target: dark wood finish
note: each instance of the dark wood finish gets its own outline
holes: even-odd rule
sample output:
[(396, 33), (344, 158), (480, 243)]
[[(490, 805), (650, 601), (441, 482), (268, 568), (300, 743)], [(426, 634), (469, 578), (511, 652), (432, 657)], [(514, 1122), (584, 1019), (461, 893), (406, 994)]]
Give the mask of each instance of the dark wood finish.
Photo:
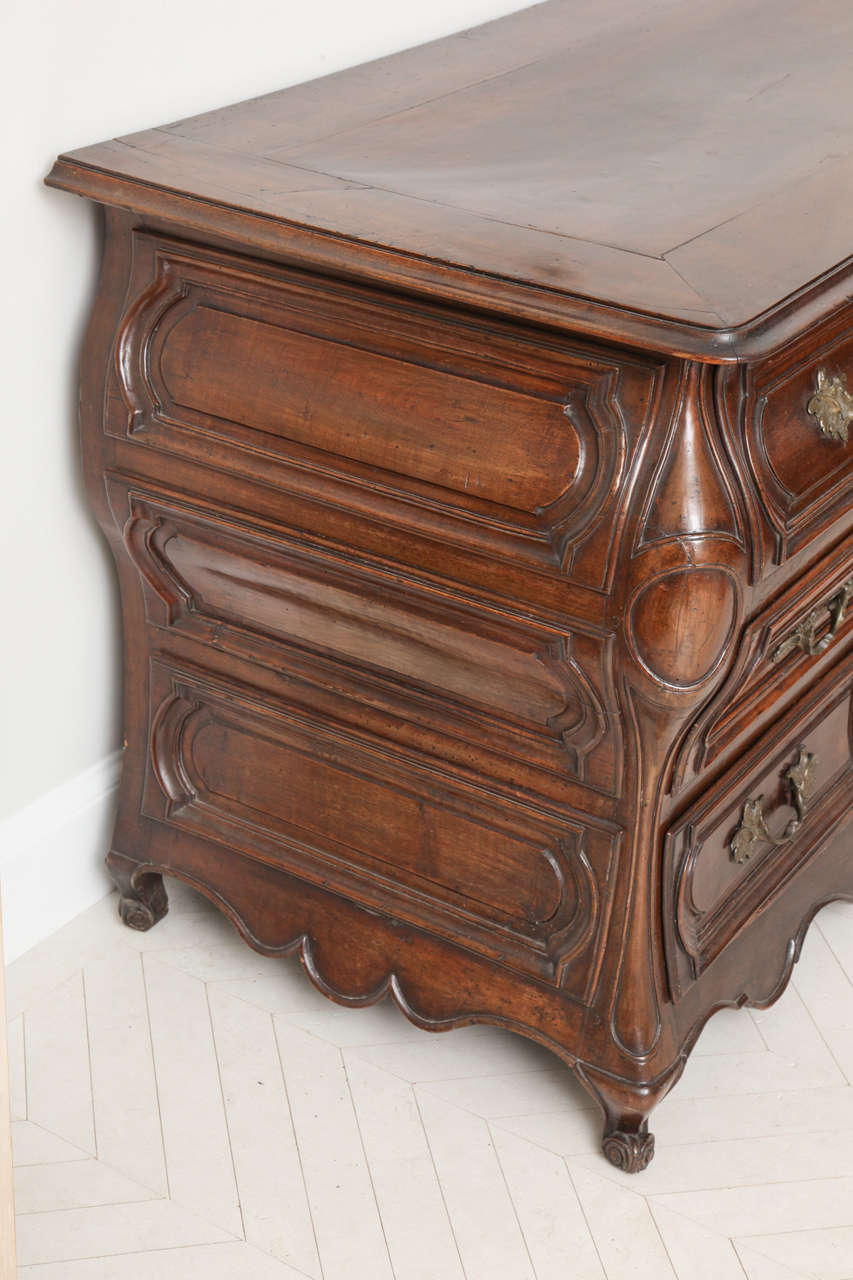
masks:
[(412, 287), (463, 302), (643, 344), (667, 345), (681, 354), (729, 356), (772, 346), (848, 296), (848, 215), (853, 183), (848, 49), (853, 38), (853, 13), (845, 0), (828, 0), (817, 17), (799, 0), (714, 0), (700, 6), (685, 0), (553, 0), (485, 26), (308, 84), (64, 156), (53, 174), (56, 184), (212, 234), (230, 235), (259, 253), (284, 252), (294, 261)]
[(850, 186), (849, 7), (832, 2), (813, 25), (803, 3), (580, 5), (556, 0), (477, 30), (306, 86), (60, 158), (48, 181), (106, 206), (107, 252), (82, 364), (81, 427), (89, 497), (116, 557), (125, 614), (125, 760), (111, 865), (128, 925), (148, 929), (167, 910), (162, 874), (180, 876), (211, 896), (261, 952), (299, 951), (311, 979), (332, 998), (358, 1006), (390, 995), (418, 1025), (438, 1030), (473, 1021), (496, 1022), (550, 1046), (575, 1072), (605, 1112), (605, 1155), (629, 1171), (644, 1168), (655, 1149), (647, 1116), (677, 1079), (704, 1021), (721, 1006), (770, 1003), (785, 986), (811, 916), (829, 899), (853, 896), (848, 846), (851, 791), (853, 447), (820, 411), (853, 367), (845, 190)]

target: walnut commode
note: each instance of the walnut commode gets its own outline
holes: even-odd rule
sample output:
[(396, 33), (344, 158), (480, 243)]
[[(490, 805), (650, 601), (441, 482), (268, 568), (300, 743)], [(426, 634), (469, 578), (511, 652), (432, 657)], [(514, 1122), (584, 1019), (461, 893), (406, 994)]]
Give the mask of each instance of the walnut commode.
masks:
[(702, 1025), (717, 1008), (772, 1002), (786, 984), (808, 922), (823, 902), (853, 895), (850, 847), (853, 539), (853, 369), (849, 197), (853, 186), (849, 3), (831, 0), (818, 31), (764, 3), (653, 6), (554, 0), (471, 32), (248, 103), (61, 157), (47, 181), (103, 205), (108, 228), (103, 273), (82, 362), (81, 428), (90, 499), (115, 554), (124, 603), (126, 747), (111, 866), (127, 924), (146, 930), (168, 909), (162, 875), (177, 875), (210, 896), (260, 952), (299, 951), (311, 979), (330, 997), (356, 1006), (391, 996), (416, 1024), (435, 1031), (478, 1020), (511, 1028), (554, 1049), (604, 1108), (606, 1156), (626, 1170), (643, 1169), (654, 1152), (647, 1116), (678, 1078)]

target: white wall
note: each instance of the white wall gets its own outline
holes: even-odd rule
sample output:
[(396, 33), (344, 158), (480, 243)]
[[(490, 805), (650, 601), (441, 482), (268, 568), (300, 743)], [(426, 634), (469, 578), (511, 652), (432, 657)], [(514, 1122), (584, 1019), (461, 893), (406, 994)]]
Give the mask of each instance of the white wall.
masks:
[[(1, 0), (0, 45), (5, 53), (0, 92), (6, 134), (2, 148), (2, 316), (0, 334), (3, 421), (0, 427), (0, 559), (4, 608), (0, 637), (3, 752), (0, 764), (0, 818), (27, 808), (29, 826), (38, 821), (38, 800), (51, 792), (50, 813), (69, 781), (102, 764), (118, 743), (118, 613), (115, 587), (106, 549), (85, 507), (78, 467), (75, 423), (76, 361), (96, 276), (99, 247), (96, 217), (86, 203), (40, 184), (57, 153), (206, 110), (349, 66), (526, 7), (520, 0), (247, 0), (150, 0), (140, 4), (95, 0)], [(19, 852), (20, 820), (7, 826), (0, 864)]]

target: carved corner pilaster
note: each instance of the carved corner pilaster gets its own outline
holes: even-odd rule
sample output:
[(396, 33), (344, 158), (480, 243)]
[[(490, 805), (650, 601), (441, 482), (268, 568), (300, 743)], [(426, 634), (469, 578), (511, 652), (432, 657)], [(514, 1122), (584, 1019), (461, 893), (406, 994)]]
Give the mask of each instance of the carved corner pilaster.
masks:
[[(648, 1064), (671, 1060), (678, 1047), (670, 1042), (657, 993), (665, 985), (659, 951), (661, 816), (675, 755), (693, 717), (724, 679), (743, 614), (743, 585), (749, 573), (749, 514), (743, 509), (721, 401), (722, 371), (688, 361), (675, 372), (643, 461), (632, 481), (629, 516), (620, 554), (620, 595), (612, 601), (612, 617), (618, 636), (613, 678), (626, 734), (626, 766), (623, 807), (628, 855), (622, 909), (614, 914), (619, 935), (610, 945), (609, 1008), (606, 1012), (615, 1049), (627, 1063)], [(643, 1144), (620, 1142), (610, 1144), (622, 1160), (634, 1165), (644, 1159)]]

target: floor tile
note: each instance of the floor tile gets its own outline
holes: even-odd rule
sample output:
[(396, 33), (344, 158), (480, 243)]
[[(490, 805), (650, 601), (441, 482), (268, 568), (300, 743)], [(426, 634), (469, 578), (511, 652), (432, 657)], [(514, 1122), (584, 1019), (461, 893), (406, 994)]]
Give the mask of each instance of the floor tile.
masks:
[(493, 1141), (538, 1280), (606, 1280), (600, 1257), (588, 1228), (564, 1160), (509, 1133), (493, 1129)]
[(154, 1249), (143, 1252), (19, 1268), (19, 1280), (137, 1280), (303, 1280), (303, 1274), (243, 1242), (181, 1247), (162, 1250)]
[[(834, 1132), (809, 1134), (797, 1134), (668, 1146), (662, 1143), (657, 1146), (654, 1160), (642, 1177), (642, 1194), (652, 1196), (682, 1192), (768, 1185), (783, 1181), (788, 1170), (796, 1170), (800, 1179), (828, 1177), (853, 1178), (853, 1131), (843, 1140)], [(636, 1176), (609, 1167), (605, 1176), (636, 1188)], [(582, 1158), (592, 1169), (599, 1157), (592, 1153)]]
[(543, 1048), (521, 1037), (489, 1028), (463, 1027), (447, 1033), (426, 1033), (416, 1041), (385, 1045), (370, 1045), (352, 1050), (375, 1065), (412, 1083), (494, 1074), (527, 1073), (539, 1069), (553, 1069), (554, 1055)]
[(384, 1072), (354, 1054), (344, 1058), (351, 1094), (395, 1275), (412, 1280), (465, 1280), (460, 1259), (412, 1085)]
[(25, 1266), (40, 1263), (176, 1247), (187, 1245), (227, 1240), (229, 1234), (167, 1199), (45, 1213), (23, 1214), (17, 1220), (18, 1265)]
[(170, 1195), (175, 1201), (221, 1227), (232, 1236), (244, 1236), (205, 987), (201, 982), (167, 965), (159, 964), (153, 955), (146, 956), (145, 973)]
[[(853, 1145), (853, 1088), (795, 1091), (758, 1095), (726, 1095), (704, 1099), (683, 1099), (670, 1095), (656, 1110), (651, 1120), (657, 1143), (657, 1155), (643, 1182), (644, 1189), (657, 1191), (656, 1175), (663, 1165), (678, 1170), (683, 1154), (685, 1183), (694, 1176), (689, 1171), (692, 1167), (701, 1185), (718, 1185), (720, 1177), (740, 1159), (742, 1172), (769, 1167), (775, 1177), (774, 1157), (779, 1150), (808, 1159), (825, 1173), (845, 1174), (847, 1158), (846, 1145)], [(592, 1155), (595, 1159), (602, 1125), (598, 1108), (583, 1110), (499, 1116), (494, 1119), (494, 1127), (511, 1132), (566, 1157)], [(841, 1152), (827, 1150), (827, 1134), (849, 1131), (851, 1144), (840, 1142)], [(709, 1171), (709, 1181), (705, 1181), (704, 1169)]]
[(762, 1050), (766, 1047), (758, 1028), (746, 1009), (722, 1009), (713, 1015), (705, 1025), (693, 1050), (693, 1055), (748, 1053)]
[(738, 1242), (739, 1246), (821, 1280), (847, 1280), (853, 1273), (853, 1220), (849, 1226), (817, 1230), (787, 1231), (774, 1235), (759, 1236), (751, 1235)]
[(620, 1186), (590, 1170), (571, 1162), (569, 1168), (574, 1186), (606, 1272), (607, 1280), (678, 1280), (651, 1212), (643, 1196)]
[(86, 963), (107, 951), (124, 946), (126, 930), (117, 918), (116, 895), (109, 895), (13, 962), (6, 970), (7, 1017), (13, 1019), (81, 971)]
[[(720, 1054), (691, 1057), (688, 1061), (681, 1079), (676, 1086), (678, 1099), (700, 1099), (724, 1095), (744, 1096), (769, 1092), (794, 1091), (829, 1088), (843, 1086), (847, 1081), (826, 1047), (801, 1061), (797, 1048), (797, 1039), (794, 1035), (783, 1054), (771, 1051), (726, 1055)], [(812, 1028), (809, 1038), (817, 1034)]]
[(108, 964), (91, 964), (85, 970), (86, 1004), (94, 1110), (99, 1158), (164, 1197), (168, 1189), (148, 1014), (148, 1001), (141, 957), (135, 950), (115, 948)]
[(681, 1097), (677, 1087), (656, 1109), (653, 1118), (653, 1129), (661, 1144), (670, 1146), (742, 1138), (757, 1138), (782, 1134), (829, 1132), (835, 1129), (853, 1131), (853, 1087), (840, 1087), (723, 1095), (696, 1099)]
[(814, 1274), (796, 1271), (784, 1264), (761, 1255), (746, 1247), (738, 1246), (738, 1256), (748, 1280), (815, 1280)]
[(147, 934), (133, 934), (118, 921), (113, 895), (10, 967), (12, 1087), (17, 1120), (13, 1123), (23, 1275), (53, 1280), (518, 1280), (853, 1280), (853, 1086), (848, 1084), (853, 908), (825, 911), (809, 935), (793, 985), (769, 1011), (725, 1011), (710, 1021), (679, 1085), (654, 1113), (658, 1155), (646, 1174), (630, 1178), (601, 1161), (599, 1111), (568, 1070), (540, 1046), (485, 1025), (434, 1036), (411, 1025), (389, 1000), (365, 1010), (339, 1007), (315, 990), (296, 957), (269, 959), (253, 953), (209, 901), (178, 885), (169, 915)]
[(815, 919), (819, 924), (828, 917), (835, 916), (848, 921), (848, 923), (853, 922), (853, 902), (842, 899), (838, 899), (831, 902), (821, 909)]
[(823, 909), (816, 917), (813, 927), (821, 934), (832, 950), (851, 982), (853, 982), (853, 903), (834, 903)]
[(42, 997), (26, 1012), (25, 1039), (27, 1064), (28, 1117), (37, 1124), (90, 1154), (96, 1153), (83, 973), (79, 972)]
[(792, 983), (773, 1006), (767, 1009), (753, 1009), (749, 1012), (770, 1052), (781, 1060), (794, 1064), (805, 1072), (811, 1069), (832, 1071), (838, 1074), (839, 1082), (843, 1082), (843, 1077), (828, 1047), (798, 992), (796, 986)]
[(732, 1238), (792, 1231), (831, 1228), (850, 1225), (853, 1218), (853, 1177), (802, 1181), (780, 1181), (762, 1186), (729, 1188), (665, 1194), (652, 1200), (658, 1204)]
[(391, 1280), (393, 1273), (341, 1055), (337, 1048), (276, 1019), (275, 1024), (283, 1071), (316, 1233), (324, 1280), (353, 1280), (354, 1275), (370, 1277), (374, 1280)]
[(264, 956), (251, 949), (233, 927), (229, 934), (220, 938), (216, 945), (206, 945), (202, 943), (180, 947), (157, 948), (157, 957), (159, 961), (173, 966), (207, 983), (243, 981), (250, 981), (262, 978), (267, 979), (272, 983), (280, 982), (287, 969), (287, 961)]
[(598, 1153), (602, 1134), (602, 1119), (600, 1110), (595, 1107), (582, 1110), (503, 1117), (493, 1120), (493, 1129), (512, 1133), (563, 1157), (581, 1156)]
[(421, 1114), (468, 1280), (534, 1280), (534, 1269), (487, 1124), (482, 1120), (424, 1092), (418, 1095)]
[(228, 1127), (246, 1238), (260, 1249), (314, 1277), (320, 1275), (316, 1241), (271, 1018), (268, 1014), (215, 988), (209, 994), (216, 1049), (220, 1069)]
[(185, 899), (183, 890), (176, 901), (173, 881), (167, 880), (166, 887), (170, 897), (170, 910), (154, 927), (144, 933), (128, 929), (119, 922), (116, 927), (122, 932), (122, 945), (143, 952), (173, 951), (177, 948), (198, 945), (213, 947), (229, 942), (236, 932), (233, 923), (201, 894), (189, 894)]
[(18, 1121), (12, 1123), (12, 1138), (14, 1163), (16, 1167), (57, 1162), (86, 1160), (91, 1154), (69, 1143), (30, 1121)]
[(235, 995), (275, 1014), (317, 1037), (340, 1047), (365, 1046), (401, 1042), (424, 1043), (431, 1034), (414, 1026), (389, 999), (363, 1009), (338, 1005), (319, 992), (308, 979), (299, 961), (292, 957), (284, 961), (272, 962), (264, 973), (244, 981), (222, 980), (221, 985)]
[(823, 936), (817, 929), (811, 929), (805, 941), (802, 958), (796, 969), (794, 980), (796, 989), (823, 1039), (848, 1081), (853, 1083), (853, 984)]
[(744, 1280), (744, 1271), (733, 1244), (729, 1239), (657, 1205), (652, 1210), (654, 1219), (673, 1268), (682, 1280)]
[(158, 1198), (152, 1190), (135, 1182), (96, 1159), (82, 1161), (65, 1162), (19, 1167), (15, 1170), (15, 1205), (17, 1213), (26, 1214), (154, 1199)]
[(10, 1108), (12, 1120), (25, 1120), (27, 1115), (26, 1078), (24, 1031), (24, 1019), (22, 1014), (8, 1023), (7, 1031), (8, 1059), (10, 1094)]
[(595, 1110), (595, 1104), (566, 1066), (556, 1061), (553, 1067), (534, 1071), (474, 1076), (419, 1082), (422, 1089), (454, 1105), (488, 1119), (564, 1111)]

